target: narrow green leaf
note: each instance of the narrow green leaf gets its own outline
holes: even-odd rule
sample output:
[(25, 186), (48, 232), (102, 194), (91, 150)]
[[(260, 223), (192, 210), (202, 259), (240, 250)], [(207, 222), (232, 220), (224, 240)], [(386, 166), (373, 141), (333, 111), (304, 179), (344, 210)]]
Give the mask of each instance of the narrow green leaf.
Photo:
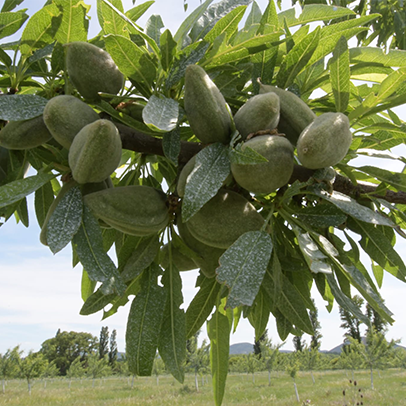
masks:
[(280, 70), (276, 78), (277, 85), (282, 88), (287, 88), (293, 83), (296, 77), (308, 63), (318, 45), (320, 34), (320, 27), (317, 27), (314, 31), (309, 34), (292, 48), (285, 58), (280, 68)]
[(383, 182), (395, 187), (397, 189), (402, 191), (406, 191), (406, 173), (399, 173), (393, 172), (383, 169), (377, 167), (369, 166), (362, 166), (357, 169), (370, 175), (378, 179)]
[(248, 39), (256, 35), (260, 27), (261, 17), (262, 19), (262, 14), (261, 10), (255, 0), (252, 4), (251, 10), (245, 21), (244, 26), (242, 30), (238, 31), (232, 40), (232, 44), (235, 45)]
[(204, 204), (214, 197), (223, 184), (230, 172), (230, 162), (228, 156), (228, 149), (224, 144), (216, 143), (208, 146), (201, 150), (196, 156), (196, 163), (194, 169), (190, 175), (186, 184), (182, 207), (182, 215), (184, 223), (189, 220)]
[(94, 292), (96, 286), (96, 282), (91, 280), (88, 275), (88, 274), (85, 269), (82, 270), (81, 289), (81, 296), (83, 301), (86, 302), (86, 301)]
[(178, 122), (179, 114), (179, 105), (177, 101), (163, 96), (158, 97), (154, 95), (152, 95), (142, 112), (142, 116), (145, 124), (155, 131), (164, 132), (169, 132), (175, 129)]
[(25, 227), (29, 227), (29, 217), (28, 212), (27, 199), (25, 198), (21, 200), (17, 206), (15, 217), (16, 217), (17, 222), (21, 222)]
[(212, 382), (215, 405), (217, 406), (221, 406), (225, 391), (225, 388), (228, 371), (230, 326), (228, 318), (217, 309), (210, 320), (207, 323), (207, 329), (210, 342), (210, 363), (212, 375)]
[[(25, 12), (28, 9), (24, 9), (24, 10), (16, 12), (0, 12), (0, 39), (8, 36), (12, 35), (17, 32), (29, 17)], [(4, 4), (3, 8), (6, 6)]]
[(352, 217), (358, 220), (369, 223), (379, 225), (394, 227), (394, 223), (388, 218), (378, 213), (373, 211), (366, 207), (361, 205), (355, 200), (350, 197), (339, 192), (333, 191), (333, 193), (329, 194), (323, 191), (314, 191), (314, 193), (338, 207), (342, 211)]
[(0, 48), (0, 61), (9, 68), (11, 67), (13, 63), (11, 58), (4, 50)]
[(29, 94), (17, 94), (13, 95), (3, 95), (0, 99), (0, 119), (7, 121), (18, 121), (25, 120), (42, 115), (43, 111), (48, 100), (40, 96)]
[(207, 0), (199, 6), (187, 17), (183, 21), (179, 28), (175, 34), (174, 39), (178, 45), (178, 49), (183, 49), (183, 43), (190, 30), (196, 22), (202, 15), (213, 0)]
[(1, 13), (13, 11), (12, 10), (15, 8), (25, 0), (5, 0), (5, 1), (1, 10)]
[(29, 57), (36, 50), (44, 47), (54, 42), (56, 32), (62, 20), (62, 15), (58, 7), (54, 4), (50, 4), (41, 9), (30, 18), (22, 34), (20, 50), (24, 58), (25, 57)]
[(180, 132), (178, 128), (172, 131), (165, 133), (163, 137), (162, 144), (163, 150), (166, 157), (176, 166), (178, 166), (178, 158), (181, 151), (181, 147)]
[(129, 369), (132, 373), (138, 376), (150, 376), (157, 349), (162, 320), (164, 314), (162, 310), (165, 306), (166, 300), (166, 292), (164, 288), (157, 285), (154, 273), (151, 268), (143, 275), (142, 287), (139, 293), (132, 302), (128, 318), (126, 333), (126, 351), (128, 359)]
[(87, 35), (89, 22), (86, 16), (90, 8), (89, 6), (85, 6), (82, 0), (53, 0), (53, 4), (57, 5), (60, 9), (62, 13), (62, 20), (57, 30), (55, 38), (59, 43), (64, 44), (76, 41), (87, 41)]
[(306, 4), (303, 9), (297, 21), (297, 24), (307, 24), (311, 22), (318, 21), (327, 21), (347, 16), (354, 16), (355, 12), (348, 8), (344, 7), (333, 6), (321, 4)]
[(364, 25), (378, 17), (380, 15), (372, 14), (371, 15), (363, 16), (359, 18), (347, 20), (338, 23), (325, 26), (321, 29), (319, 44), (312, 57), (309, 62), (309, 66), (313, 64), (333, 51), (341, 37), (344, 36), (347, 40), (368, 29)]
[(129, 78), (134, 80), (137, 82), (150, 86), (155, 78), (156, 72), (156, 67), (148, 52), (142, 48), (137, 46), (134, 42), (122, 36), (110, 34), (105, 37), (106, 49), (112, 57), (121, 72)]
[(146, 33), (150, 38), (154, 40), (157, 45), (160, 46), (160, 43), (161, 29), (164, 28), (164, 24), (160, 15), (152, 15), (148, 20), (146, 24)]
[(218, 21), (210, 31), (205, 35), (204, 40), (212, 43), (216, 38), (224, 33), (226, 34), (226, 38), (230, 38), (233, 33), (238, 29), (238, 25), (244, 15), (247, 6), (239, 6), (234, 9), (228, 13)]
[[(249, 4), (252, 0), (224, 0), (219, 3), (214, 4), (210, 6), (194, 24), (188, 36), (189, 36), (192, 42), (196, 42), (200, 39), (204, 38), (209, 31), (213, 29), (216, 24), (224, 18), (228, 18), (228, 15), (232, 14), (235, 8), (241, 5), (245, 6)], [(223, 32), (225, 36), (225, 31), (223, 31)]]
[(295, 227), (294, 229), (299, 245), (301, 251), (310, 270), (314, 273), (332, 273), (331, 265), (325, 260), (327, 258), (325, 254), (319, 249), (317, 245), (308, 232), (303, 232)]
[(274, 46), (275, 40), (275, 33), (270, 34), (259, 35), (233, 46), (227, 46), (219, 52), (206, 60), (202, 65), (205, 69), (213, 68), (227, 63), (234, 62), (263, 51)]
[(341, 37), (336, 46), (333, 52), (333, 56), (330, 61), (330, 80), (333, 90), (336, 109), (337, 112), (345, 112), (348, 106), (350, 89), (350, 66), (348, 46), (345, 37)]
[(126, 16), (132, 20), (134, 22), (135, 22), (156, 2), (154, 1), (147, 1), (135, 7), (134, 7), (126, 12)]
[(116, 293), (106, 295), (105, 296), (100, 288), (98, 290), (89, 296), (83, 305), (80, 311), (80, 315), (88, 315), (93, 314), (101, 310), (106, 306), (116, 297)]
[(258, 294), (256, 298), (253, 306), (249, 315), (249, 319), (251, 324), (255, 330), (255, 340), (259, 341), (261, 337), (264, 333), (266, 329), (269, 319), (271, 308), (271, 304), (266, 293), (265, 294), (263, 290), (259, 290)]
[(314, 227), (326, 228), (332, 226), (334, 227), (343, 224), (346, 220), (347, 216), (339, 209), (335, 206), (330, 204), (320, 204), (314, 207), (308, 207), (301, 210), (297, 213), (299, 219)]
[(52, 179), (57, 175), (51, 174), (41, 173), (36, 175), (14, 181), (0, 187), (0, 208), (5, 207), (19, 201), (30, 194), (34, 192), (50, 181)]
[[(363, 100), (362, 104), (352, 111), (349, 116), (350, 121), (356, 118), (373, 114), (380, 111), (385, 110), (391, 107), (393, 102), (398, 106), (397, 102), (403, 104), (406, 96), (403, 91), (398, 95), (392, 96), (396, 91), (404, 85), (406, 78), (406, 68), (402, 68), (393, 72), (384, 80), (382, 82), (379, 88), (378, 95), (372, 92)], [(385, 104), (389, 102), (389, 105)]]
[(185, 314), (184, 310), (179, 308), (183, 304), (182, 287), (182, 281), (178, 270), (175, 267), (171, 266), (163, 273), (162, 282), (167, 293), (167, 301), (163, 313), (164, 313), (158, 345), (159, 352), (166, 366), (173, 376), (182, 384), (184, 380), (184, 364), (186, 360), (186, 337)]
[(283, 315), (281, 311), (278, 308), (273, 310), (273, 314), (275, 318), (277, 326), (278, 335), (282, 341), (285, 341), (288, 336), (292, 331), (293, 327), (291, 322)]
[[(313, 328), (308, 314), (306, 309), (306, 305), (300, 294), (296, 288), (284, 274), (281, 278), (282, 280), (281, 291), (278, 296), (279, 296), (278, 308), (284, 317), (301, 330), (311, 335), (313, 334)], [(271, 297), (275, 290), (274, 281), (274, 277), (268, 268), (267, 273), (267, 283), (263, 285), (269, 297)], [(275, 315), (274, 310), (272, 311)]]
[(379, 264), (383, 268), (397, 278), (403, 281), (406, 281), (406, 267), (402, 259), (393, 247), (391, 243), (378, 227), (374, 226), (374, 225), (362, 222), (355, 219), (355, 223), (352, 222), (348, 223), (350, 228), (361, 236), (359, 243), (363, 249), (370, 257), (373, 260)]
[(127, 260), (125, 265), (121, 274), (122, 279), (126, 282), (131, 280), (138, 276), (142, 271), (150, 266), (159, 252), (160, 244), (159, 238), (158, 234), (149, 237), (145, 237), (140, 239), (128, 260)]
[(162, 68), (167, 72), (171, 66), (174, 57), (176, 53), (176, 48), (177, 44), (174, 40), (170, 31), (167, 28), (162, 34), (160, 38), (161, 60)]
[[(142, 29), (135, 24), (123, 13), (122, 9), (123, 9), (122, 5), (121, 0), (112, 0), (112, 2), (105, 0), (97, 0), (102, 2), (112, 10), (115, 16), (109, 19), (113, 19), (114, 23), (112, 27), (109, 28), (112, 34), (122, 35), (122, 36), (126, 37), (128, 32), (134, 33), (139, 36), (143, 38), (153, 51), (155, 55), (159, 55), (159, 49), (156, 44), (154, 40), (144, 33)], [(119, 32), (123, 23), (127, 24), (126, 28), (123, 33), (120, 34)]]
[(55, 208), (47, 224), (47, 230), (46, 239), (49, 247), (54, 254), (55, 254), (64, 248), (72, 239), (77, 232), (81, 224), (83, 208), (82, 195), (79, 187), (73, 187), (64, 195)]
[(136, 296), (141, 290), (141, 283), (143, 274), (148, 271), (145, 271), (140, 275), (129, 283), (126, 290), (123, 295), (114, 297), (111, 302), (111, 307), (106, 311), (104, 309), (103, 314), (102, 320), (103, 320), (113, 315), (117, 312), (119, 308), (125, 306), (129, 301), (129, 296)]
[[(103, 242), (102, 233), (98, 222), (87, 207), (83, 206), (83, 213), (82, 224), (73, 239), (73, 244), (80, 261), (86, 270), (91, 279), (100, 282), (110, 282), (120, 295), (126, 288), (116, 267), (111, 259), (103, 249)], [(112, 292), (104, 292), (105, 294)]]
[(367, 325), (369, 325), (369, 320), (354, 303), (351, 299), (344, 294), (339, 287), (333, 274), (326, 275), (327, 280), (335, 299), (340, 306), (350, 312), (356, 317), (360, 320)]
[(165, 88), (170, 89), (180, 81), (185, 75), (186, 67), (191, 64), (196, 64), (205, 56), (206, 52), (210, 45), (209, 43), (204, 42), (200, 42), (192, 45), (192, 49), (187, 53), (181, 53), (175, 61), (168, 75), (167, 79), (165, 83)]
[(390, 50), (386, 53), (382, 48), (376, 47), (371, 47), (358, 47), (350, 49), (350, 59), (351, 63), (356, 63), (381, 64), (388, 67), (406, 67), (406, 50)]
[(278, 16), (275, 4), (273, 1), (268, 3), (267, 7), (264, 12), (264, 13), (261, 18), (260, 23), (260, 25), (257, 34), (267, 34), (272, 33), (278, 31), (279, 27), (279, 23)]
[(38, 223), (41, 228), (42, 228), (45, 219), (49, 209), (51, 205), (54, 200), (54, 194), (51, 182), (48, 182), (39, 189), (35, 191), (35, 197), (34, 201), (35, 211)]
[[(257, 78), (261, 78), (262, 83), (271, 83), (273, 76), (279, 47), (277, 45), (253, 55), (251, 59), (254, 65), (252, 78), (253, 86), (255, 93), (259, 93), (259, 83), (257, 82)], [(262, 35), (274, 33), (274, 40), (277, 44), (281, 33), (278, 33), (279, 27), (278, 15), (275, 4), (273, 1), (268, 3), (268, 5), (262, 17), (256, 34)], [(254, 6), (252, 10), (254, 10)]]
[[(98, 0), (98, 12), (99, 18), (102, 22), (101, 26), (105, 35), (112, 34), (120, 35), (129, 38), (129, 33), (127, 29), (127, 22), (111, 7), (104, 0), (102, 1)], [(121, 0), (111, 0), (108, 2), (120, 12), (124, 14), (124, 9)]]
[(199, 290), (194, 297), (188, 307), (186, 313), (186, 338), (188, 339), (195, 335), (200, 329), (211, 313), (214, 306), (215, 306), (218, 294), (220, 290), (221, 286), (216, 280), (215, 278), (210, 278), (204, 277)]
[(229, 287), (229, 294), (227, 300), (227, 307), (235, 308), (240, 305), (244, 305), (251, 306), (254, 300), (257, 295), (269, 262), (272, 253), (273, 245), (271, 237), (267, 233), (259, 231), (248, 232), (239, 237), (236, 242), (229, 247), (219, 260), (220, 266), (217, 270), (217, 281)]
[(263, 156), (256, 151), (249, 147), (245, 147), (243, 151), (241, 148), (241, 144), (239, 144), (234, 148), (230, 149), (229, 152), (230, 162), (232, 163), (246, 165), (256, 164), (265, 162), (269, 161)]

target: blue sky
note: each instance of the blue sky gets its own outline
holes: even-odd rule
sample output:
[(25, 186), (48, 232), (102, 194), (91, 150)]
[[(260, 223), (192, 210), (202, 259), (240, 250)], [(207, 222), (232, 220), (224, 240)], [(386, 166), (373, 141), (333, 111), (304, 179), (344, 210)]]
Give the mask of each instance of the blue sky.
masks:
[[(30, 218), (30, 226), (27, 230), (22, 224), (16, 224), (14, 218), (0, 228), (0, 244), (2, 251), (0, 294), (0, 353), (4, 353), (7, 349), (19, 344), (24, 351), (39, 350), (42, 342), (55, 335), (58, 328), (69, 331), (86, 331), (98, 336), (102, 326), (108, 326), (110, 331), (116, 328), (119, 351), (124, 351), (124, 336), (129, 304), (107, 320), (101, 321), (101, 313), (89, 316), (80, 316), (79, 311), (82, 305), (80, 294), (81, 266), (72, 269), (70, 246), (54, 256), (48, 248), (39, 243), (39, 229), (33, 211), (33, 201), (29, 198)], [(406, 317), (402, 314), (406, 286), (390, 275), (385, 273), (382, 294), (388, 307), (394, 312), (396, 324), (388, 330), (388, 338), (406, 338)], [(319, 309), (319, 317), (322, 327), (322, 349), (330, 349), (341, 343), (344, 331), (340, 327), (337, 305), (330, 314), (325, 309), (325, 304), (318, 293), (314, 291), (314, 298)], [(183, 0), (157, 0), (147, 13), (146, 17), (138, 22), (144, 27), (146, 19), (152, 14), (161, 14), (166, 27), (174, 33), (186, 16), (183, 9)], [(237, 331), (231, 338), (232, 343), (253, 341), (253, 330), (247, 321), (242, 319)], [(197, 272), (192, 271), (183, 274), (184, 295), (185, 307), (190, 302), (196, 290), (194, 284)], [(96, 14), (96, 0), (85, 0), (86, 4), (91, 5), (90, 38), (99, 32)], [(45, 1), (25, 0), (20, 7), (27, 7), (29, 15), (41, 8)], [(276, 333), (275, 323), (271, 317), (268, 327), (269, 336), (276, 342), (280, 341)], [(200, 0), (189, 0), (188, 13), (200, 4)], [(132, 0), (123, 0), (125, 10), (133, 7)], [(293, 349), (292, 339), (290, 335), (284, 348)], [(399, 253), (406, 252), (406, 246), (403, 241), (398, 247)], [(384, 164), (395, 170), (401, 170), (402, 166), (394, 167), (392, 161)], [(259, 0), (258, 3), (263, 11), (267, 4), (267, 0)], [(397, 110), (405, 121), (406, 117), (405, 107)], [(290, 0), (284, 0), (283, 5), (286, 9), (291, 4)], [(397, 153), (405, 155), (404, 148), (399, 148)], [(382, 159), (379, 163), (368, 161), (368, 164), (381, 165)], [(365, 264), (369, 269), (369, 262), (365, 257)], [(206, 336), (204, 331), (201, 338)], [(142, 2), (137, 0), (136, 5)]]

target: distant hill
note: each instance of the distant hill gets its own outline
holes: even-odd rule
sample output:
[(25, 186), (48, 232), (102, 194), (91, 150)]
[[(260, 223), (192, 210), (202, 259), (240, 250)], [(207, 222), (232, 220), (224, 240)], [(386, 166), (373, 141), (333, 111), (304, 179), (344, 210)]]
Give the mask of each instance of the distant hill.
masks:
[(253, 352), (253, 344), (245, 342), (241, 343), (238, 343), (230, 345), (229, 355), (244, 354), (248, 354)]
[[(349, 343), (349, 341), (345, 340), (343, 340), (345, 341), (341, 344), (326, 352), (329, 354), (340, 354), (342, 351), (343, 346)], [(406, 350), (406, 347), (399, 345), (397, 345), (396, 343), (395, 348), (401, 348)], [(362, 337), (362, 341), (365, 345), (366, 341), (366, 337)]]

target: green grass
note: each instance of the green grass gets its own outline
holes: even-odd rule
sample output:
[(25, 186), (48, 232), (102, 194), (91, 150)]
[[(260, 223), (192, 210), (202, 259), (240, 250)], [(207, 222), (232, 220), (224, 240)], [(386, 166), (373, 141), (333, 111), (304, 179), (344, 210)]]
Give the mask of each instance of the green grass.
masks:
[[(287, 406), (302, 405), (303, 401), (309, 400), (311, 406), (340, 406), (357, 404), (350, 402), (352, 395), (363, 394), (363, 399), (357, 398), (357, 402), (361, 400), (365, 406), (406, 406), (406, 370), (393, 370), (381, 371), (379, 378), (377, 371), (374, 375), (374, 390), (370, 390), (370, 376), (368, 371), (356, 371), (355, 376), (357, 387), (349, 383), (349, 379), (344, 371), (322, 371), (314, 373), (316, 384), (313, 383), (309, 372), (299, 372), (296, 381), (301, 402), (297, 404), (292, 380), (286, 373), (272, 374), (270, 387), (268, 385), (268, 376), (266, 372), (256, 373), (254, 383), (251, 375), (241, 374), (229, 375), (223, 405), (260, 406)], [(199, 392), (195, 391), (194, 376), (188, 374), (183, 385), (166, 375), (160, 377), (158, 386), (155, 377), (135, 378), (133, 388), (131, 388), (131, 378), (112, 377), (95, 381), (94, 386), (92, 380), (72, 381), (71, 388), (67, 379), (48, 380), (46, 389), (43, 381), (36, 381), (33, 386), (31, 396), (28, 395), (26, 381), (14, 380), (7, 383), (5, 394), (0, 393), (0, 406), (11, 406), (139, 406), (143, 405), (160, 406), (207, 406), (214, 405), (211, 386), (210, 377), (207, 377), (208, 383), (203, 386), (199, 377)], [(346, 392), (346, 399), (342, 398), (344, 388)]]

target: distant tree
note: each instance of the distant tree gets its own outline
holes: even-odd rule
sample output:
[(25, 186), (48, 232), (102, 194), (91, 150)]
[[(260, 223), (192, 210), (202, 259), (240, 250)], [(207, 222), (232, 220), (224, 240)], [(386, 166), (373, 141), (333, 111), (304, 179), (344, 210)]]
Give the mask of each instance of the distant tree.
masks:
[(297, 357), (297, 354), (290, 354), (288, 361), (286, 365), (286, 371), (291, 378), (292, 378), (296, 397), (297, 402), (300, 402), (300, 400), (296, 382), (295, 378), (299, 369), (299, 361)]
[(248, 373), (252, 375), (252, 382), (255, 383), (255, 372), (259, 371), (260, 370), (260, 366), (261, 364), (259, 360), (259, 356), (253, 353), (250, 353), (245, 355), (245, 369)]
[(108, 327), (106, 326), (101, 328), (99, 340), (99, 349), (98, 347), (99, 353), (99, 358), (102, 359), (109, 354), (109, 334)]
[(31, 392), (32, 384), (33, 380), (42, 376), (46, 369), (48, 364), (47, 360), (43, 354), (39, 352), (35, 353), (31, 351), (26, 357), (20, 357), (17, 359), (18, 363), (20, 377), (26, 379), (28, 386), (28, 390), (30, 396)]
[(313, 371), (318, 368), (320, 357), (319, 346), (313, 347), (310, 343), (310, 347), (306, 345), (302, 352), (300, 354), (300, 358), (301, 364), (304, 368), (305, 369), (310, 371), (313, 383), (314, 384), (315, 384), (315, 380), (314, 376)]
[(117, 340), (116, 342), (117, 333), (115, 329), (114, 329), (111, 334), (110, 337), (110, 344), (108, 356), (109, 360), (109, 364), (113, 369), (115, 365), (117, 360), (118, 353)]
[(46, 388), (47, 384), (47, 379), (49, 378), (53, 378), (59, 375), (60, 372), (57, 366), (56, 365), (55, 361), (51, 361), (53, 362), (48, 363), (44, 372), (42, 375), (42, 376), (44, 380), (44, 388)]
[(2, 390), (5, 394), (5, 384), (6, 380), (16, 375), (16, 370), (18, 366), (17, 361), (20, 355), (19, 345), (12, 349), (8, 349), (4, 354), (0, 354), (0, 377), (2, 380)]
[(254, 353), (258, 358), (259, 359), (261, 359), (262, 355), (262, 344), (266, 342), (268, 339), (267, 330), (267, 328), (258, 340), (255, 340), (253, 347)]
[[(382, 318), (378, 312), (367, 303), (366, 306), (366, 315), (370, 321), (371, 325), (371, 329), (372, 328), (374, 332), (385, 334), (387, 330), (388, 322)], [(367, 334), (369, 334), (371, 330), (370, 331), (370, 327), (368, 327)]]
[(296, 335), (293, 337), (293, 341), (294, 347), (296, 352), (300, 352), (303, 351), (305, 344), (305, 343), (303, 339), (303, 333), (299, 334), (301, 335)]
[(322, 335), (320, 331), (321, 329), (321, 325), (318, 319), (318, 310), (313, 299), (312, 300), (312, 301), (314, 305), (314, 310), (310, 310), (309, 313), (310, 320), (313, 328), (314, 333), (311, 337), (310, 347), (313, 348), (320, 348)]
[(91, 354), (88, 358), (87, 367), (86, 371), (88, 376), (92, 378), (93, 382), (92, 383), (93, 388), (97, 378), (101, 378), (107, 376), (111, 373), (111, 369), (108, 364), (108, 358), (106, 357), (100, 359), (97, 354)]
[(82, 378), (86, 373), (85, 369), (84, 368), (83, 363), (80, 358), (81, 357), (77, 357), (71, 364), (68, 370), (67, 371), (66, 376), (69, 380), (69, 390), (71, 387), (71, 383), (73, 378)]
[(152, 372), (156, 377), (156, 382), (158, 386), (159, 384), (159, 375), (160, 375), (164, 372), (165, 368), (165, 365), (161, 357), (160, 357), (158, 351), (157, 353), (154, 360)]
[(43, 342), (40, 351), (46, 358), (50, 362), (55, 361), (61, 375), (65, 375), (71, 364), (77, 357), (80, 357), (81, 361), (86, 361), (88, 355), (97, 350), (98, 339), (89, 333), (77, 332), (68, 332), (64, 331), (59, 333), (54, 337)]
[[(377, 13), (381, 16), (371, 19), (366, 24), (370, 29), (362, 32), (357, 35), (359, 45), (367, 46), (376, 41), (377, 46), (384, 48), (387, 52), (390, 49), (406, 49), (406, 4), (404, 0), (312, 0), (292, 0), (292, 4), (298, 3), (302, 6), (312, 4), (326, 4), (336, 6), (347, 7), (351, 9), (360, 16), (365, 16)], [(278, 4), (281, 4), (281, 0), (278, 0)]]
[(356, 346), (357, 350), (363, 358), (366, 365), (370, 371), (371, 389), (374, 389), (373, 374), (373, 370), (376, 369), (386, 368), (389, 364), (391, 360), (390, 358), (393, 357), (393, 350), (397, 341), (392, 340), (388, 342), (385, 337), (384, 334), (372, 331), (370, 331), (367, 335), (365, 344), (357, 344)]
[[(349, 341), (348, 345), (343, 346), (340, 356), (337, 361), (336, 366), (343, 369), (347, 370), (351, 370), (352, 380), (356, 379), (354, 375), (356, 370), (362, 369), (364, 365), (364, 361), (360, 353), (357, 349), (357, 345), (354, 344)], [(355, 343), (361, 344), (357, 340), (353, 339)]]
[(261, 344), (261, 353), (262, 355), (261, 359), (264, 365), (268, 372), (268, 385), (271, 386), (271, 371), (274, 369), (278, 362), (279, 350), (285, 343), (282, 343), (277, 345), (273, 345), (271, 340), (269, 339), (262, 343)]
[[(351, 337), (361, 343), (361, 336), (360, 327), (361, 321), (349, 311), (339, 306), (339, 310), (340, 318), (343, 323), (339, 326), (346, 330), (345, 337)], [(352, 301), (357, 308), (360, 309), (365, 301), (360, 297), (356, 295), (352, 299)]]
[(195, 379), (195, 388), (197, 392), (199, 389), (198, 380), (198, 376), (208, 370), (210, 361), (209, 356), (209, 345), (206, 340), (203, 340), (201, 347), (199, 348), (197, 339), (200, 333), (200, 329), (192, 338), (188, 340), (187, 347), (187, 369), (194, 373)]

